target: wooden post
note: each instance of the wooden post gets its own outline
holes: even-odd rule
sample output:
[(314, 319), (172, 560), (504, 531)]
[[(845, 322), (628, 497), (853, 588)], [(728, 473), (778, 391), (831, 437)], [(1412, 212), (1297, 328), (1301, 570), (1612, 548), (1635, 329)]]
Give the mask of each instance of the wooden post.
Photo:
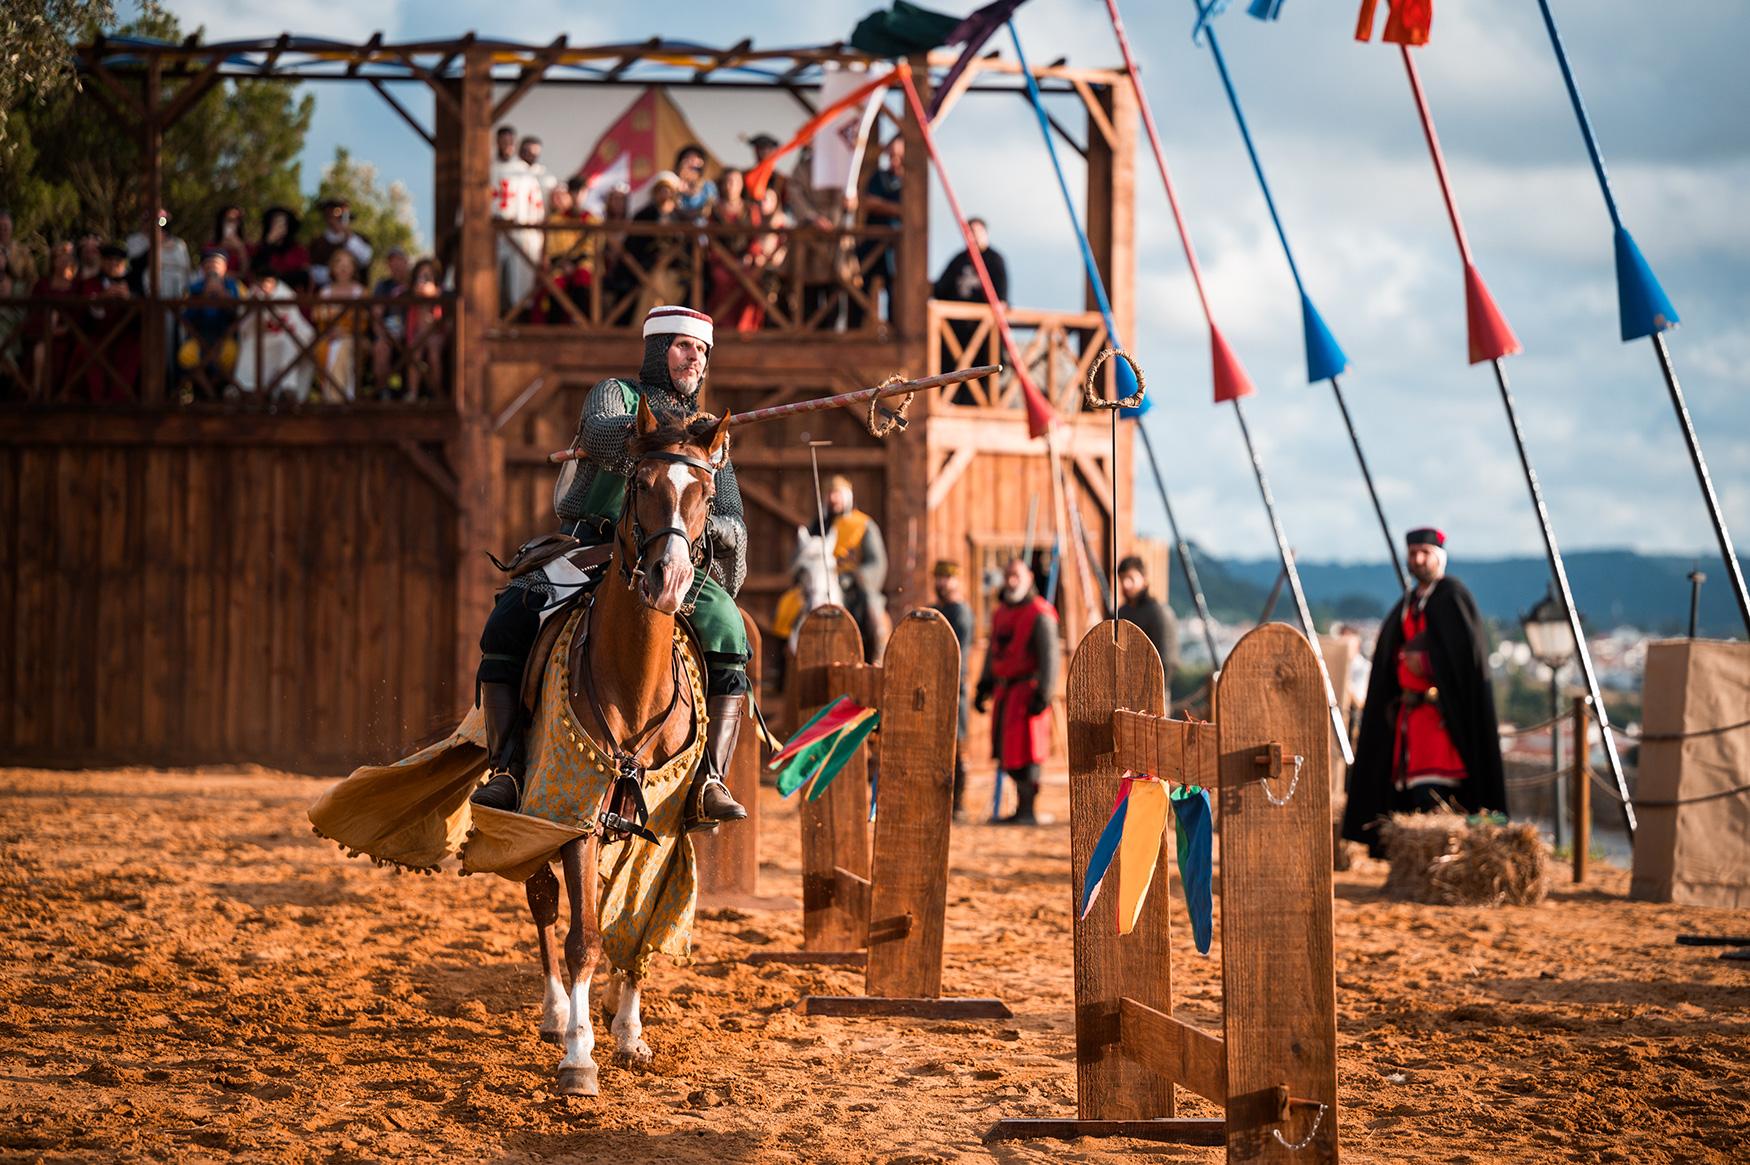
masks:
[(1591, 836), (1589, 744), (1590, 730), (1589, 697), (1582, 695), (1574, 699), (1574, 726), (1572, 784), (1573, 840), (1572, 866), (1574, 885), (1583, 884), (1586, 878)]
[[(930, 592), (928, 580), (931, 512), (925, 486), (930, 475), (929, 436), (932, 416), (937, 413), (937, 394), (925, 392), (913, 399), (909, 433), (895, 433), (882, 443), (887, 453), (884, 528), (890, 563), (887, 587), (892, 617), (899, 619), (914, 606), (928, 606)], [(891, 318), (897, 335), (901, 365), (909, 376), (923, 375), (931, 361), (928, 320), (930, 277), (928, 266), (930, 164), (920, 128), (908, 109), (899, 124), (906, 151), (901, 194), (901, 235), (895, 242), (895, 271)], [(925, 103), (929, 100), (928, 68), (923, 58), (913, 58), (913, 81)]]
[[(867, 746), (860, 747), (819, 800), (803, 802), (800, 809), (803, 859), (804, 952), (849, 954), (866, 947), (868, 938), (867, 890), (869, 877)], [(863, 659), (861, 638), (854, 619), (841, 607), (827, 605), (807, 614), (799, 632), (796, 661), (798, 726), (838, 694), (829, 690), (831, 664), (859, 662)]]
[[(1228, 657), (1222, 673), (1218, 747), (1221, 759), (1219, 827), (1224, 1020), (1227, 1055), (1227, 1138), (1230, 1159), (1266, 1162), (1335, 1161), (1337, 1140), (1336, 1039), (1328, 727), (1320, 665), (1302, 634), (1285, 624), (1270, 622), (1246, 634)], [(1290, 1096), (1313, 1102), (1285, 1115), (1274, 1091), (1285, 1084)], [(1304, 1154), (1298, 1154), (1269, 1134), (1277, 1129), (1290, 1145), (1313, 1132)]]
[(1009, 1018), (1012, 1013), (998, 998), (942, 998), (941, 985), (958, 694), (959, 648), (952, 629), (940, 612), (922, 607), (899, 621), (884, 652), (880, 690), (881, 766), (869, 917), (866, 992), (863, 996), (807, 996), (801, 1010), (811, 1015), (900, 1015), (945, 1019)]
[[(700, 907), (751, 910), (794, 909), (796, 900), (786, 897), (762, 897), (758, 895), (759, 843), (761, 824), (760, 788), (761, 748), (750, 708), (745, 716), (726, 780), (732, 794), (749, 811), (746, 820), (721, 826), (716, 830), (694, 835), (694, 846), (697, 854)], [(742, 613), (752, 655), (747, 668), (754, 692), (759, 692), (762, 654), (760, 632), (751, 617)]]
[[(1075, 918), (1073, 945), (1076, 1016), (1077, 1110), (1081, 1121), (1133, 1121), (1174, 1116), (1175, 1104), (1172, 1081), (1109, 1052), (1115, 1040), (1120, 999), (1129, 998), (1162, 1013), (1171, 1014), (1170, 894), (1162, 893), (1172, 860), (1171, 828), (1163, 834), (1155, 891), (1149, 894), (1132, 934), (1119, 937), (1114, 924), (1118, 864), (1107, 874), (1107, 898), (1087, 919)], [(1111, 813), (1121, 774), (1114, 758), (1113, 711), (1120, 707), (1164, 716), (1167, 709), (1164, 677), (1158, 655), (1140, 628), (1126, 621), (1097, 623), (1080, 642), (1068, 670), (1065, 702), (1068, 740), (1071, 813), (1071, 917), (1079, 915), (1084, 876), (1097, 839)]]
[(162, 287), (162, 230), (158, 223), (158, 211), (163, 208), (162, 125), (160, 119), (162, 88), (162, 60), (156, 53), (148, 61), (144, 99), (145, 112), (146, 216), (148, 278), (141, 351), (142, 361), (141, 402), (147, 405), (160, 405), (165, 401), (167, 365), (172, 354), (167, 349), (168, 334)]

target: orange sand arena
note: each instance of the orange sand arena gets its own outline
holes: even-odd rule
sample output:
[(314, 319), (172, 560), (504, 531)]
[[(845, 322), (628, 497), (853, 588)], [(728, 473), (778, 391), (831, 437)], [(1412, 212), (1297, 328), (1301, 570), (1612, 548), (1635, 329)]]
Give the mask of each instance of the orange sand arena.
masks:
[[(1218, 1161), (1222, 1152), (1127, 1141), (982, 1145), (980, 1136), (998, 1117), (1071, 1115), (1074, 1105), (1067, 830), (955, 829), (944, 984), (949, 993), (1000, 995), (1017, 1013), (1011, 1022), (804, 1019), (792, 1006), (804, 993), (860, 991), (858, 972), (743, 964), (750, 950), (798, 945), (801, 915), (702, 912), (692, 967), (658, 966), (644, 1007), (657, 1070), (634, 1077), (605, 1064), (601, 1099), (560, 1099), (550, 1091), (558, 1050), (536, 1039), (540, 988), (523, 894), (500, 879), (400, 876), (345, 857), (310, 833), (303, 812), (326, 782), (260, 770), (0, 773), (0, 1075), (0, 1158), (7, 1160), (217, 1159), (286, 1160), (542, 1159), (701, 1162)], [(1627, 873), (1604, 867), (1583, 891), (1559, 884), (1542, 906), (1496, 909), (1414, 907), (1383, 900), (1384, 867), (1366, 862), (1336, 878), (1336, 920), (1342, 1155), (1350, 1162), (1616, 1161), (1641, 1163), (1745, 1161), (1750, 1143), (1750, 967), (1671, 943), (1676, 932), (1742, 930), (1741, 913), (1626, 902)], [(795, 807), (767, 794), (762, 891), (795, 895), (799, 868)], [(1174, 945), (1180, 1015), (1213, 1022), (1220, 961), (1195, 956), (1176, 900)], [(1045, 809), (1064, 817), (1062, 778), (1046, 786)], [(1215, 1116), (1213, 1107), (1189, 1097), (1182, 1112)]]

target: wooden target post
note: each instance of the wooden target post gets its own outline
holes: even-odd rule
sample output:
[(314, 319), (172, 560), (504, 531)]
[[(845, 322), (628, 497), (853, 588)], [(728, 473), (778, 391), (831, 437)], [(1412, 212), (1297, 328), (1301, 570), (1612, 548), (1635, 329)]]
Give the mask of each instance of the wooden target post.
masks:
[[(1131, 935), (1117, 936), (1112, 899), (1104, 896), (1074, 929), (1077, 1117), (999, 1121), (986, 1140), (1115, 1136), (1226, 1147), (1229, 1162), (1334, 1162), (1338, 1160), (1328, 723), (1319, 663), (1302, 635), (1284, 623), (1263, 624), (1240, 639), (1220, 675), (1215, 723), (1167, 719), (1164, 681), (1158, 657), (1140, 629), (1108, 620), (1087, 633), (1069, 667), (1067, 696), (1071, 792), (1072, 902), (1078, 911), (1088, 862), (1126, 769), (1210, 790), (1219, 834), (1219, 935), (1223, 975), (1223, 1029), (1218, 1035), (1172, 1015), (1168, 871), (1175, 859), (1170, 829), (1165, 834), (1153, 885)], [(1198, 1119), (1175, 1116), (1175, 1084), (1223, 1106), (1224, 1118)], [(1106, 874), (1108, 894), (1118, 883), (1117, 862)]]
[(749, 961), (867, 966), (865, 995), (804, 997), (801, 1010), (812, 1015), (899, 1015), (955, 1019), (1006, 1018), (1012, 1014), (999, 999), (942, 997), (941, 976), (958, 703), (959, 647), (951, 627), (937, 611), (919, 608), (898, 621), (879, 665), (862, 664), (861, 639), (852, 617), (840, 607), (823, 607), (809, 613), (801, 627), (797, 652), (798, 712), (802, 721), (839, 694), (880, 711), (878, 804), (872, 861), (868, 844), (868, 792), (866, 748), (860, 749), (819, 800), (802, 804), (804, 949), (798, 952), (760, 952)]
[[(760, 789), (761, 757), (760, 743), (750, 707), (745, 713), (742, 727), (725, 781), (734, 797), (748, 810), (747, 818), (692, 837), (697, 857), (699, 905), (705, 908), (751, 910), (793, 909), (796, 904), (792, 897), (758, 895), (759, 843), (761, 824)], [(753, 620), (742, 612), (752, 656), (747, 668), (754, 692), (760, 689), (761, 634)]]

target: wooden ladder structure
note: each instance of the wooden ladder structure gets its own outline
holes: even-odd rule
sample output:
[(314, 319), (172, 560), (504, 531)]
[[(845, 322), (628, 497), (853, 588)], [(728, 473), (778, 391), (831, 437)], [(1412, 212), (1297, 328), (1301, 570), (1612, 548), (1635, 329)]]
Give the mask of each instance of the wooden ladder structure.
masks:
[(1012, 1013), (999, 999), (943, 997), (941, 979), (959, 683), (959, 647), (951, 627), (937, 611), (920, 607), (898, 621), (879, 664), (864, 664), (861, 637), (853, 618), (842, 607), (828, 606), (809, 612), (800, 628), (796, 661), (798, 724), (841, 694), (880, 712), (878, 809), (870, 854), (868, 746), (859, 749), (819, 800), (801, 803), (804, 933), (802, 951), (754, 953), (749, 962), (866, 966), (865, 995), (804, 997), (800, 1008), (811, 1015), (902, 1015), (951, 1019), (1008, 1018)]
[[(1073, 901), (1079, 913), (1085, 872), (1125, 770), (1209, 789), (1219, 838), (1219, 942), (1222, 962), (1223, 1026), (1219, 1034), (1177, 1019), (1172, 1010), (1169, 871), (1175, 859), (1171, 830), (1165, 831), (1154, 883), (1131, 935), (1117, 935), (1109, 897), (1074, 925), (1077, 1117), (999, 1121), (985, 1140), (1116, 1136), (1226, 1147), (1229, 1162), (1335, 1162), (1338, 1158), (1328, 721), (1317, 659), (1302, 635), (1284, 623), (1263, 624), (1240, 639), (1220, 675), (1213, 724), (1168, 719), (1164, 679), (1157, 654), (1142, 632), (1130, 623), (1106, 621), (1089, 632), (1076, 651), (1067, 679)], [(1183, 1118), (1176, 1115), (1175, 1084), (1223, 1107), (1222, 1119)], [(1116, 865), (1105, 878), (1117, 885)]]

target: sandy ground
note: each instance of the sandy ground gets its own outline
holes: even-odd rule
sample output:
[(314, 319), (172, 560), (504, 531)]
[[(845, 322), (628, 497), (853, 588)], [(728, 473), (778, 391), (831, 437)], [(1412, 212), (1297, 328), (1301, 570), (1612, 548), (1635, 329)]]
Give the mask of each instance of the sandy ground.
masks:
[[(498, 879), (400, 876), (345, 857), (310, 833), (302, 813), (324, 782), (262, 771), (64, 773), (0, 770), (0, 1159), (584, 1160), (708, 1162), (1219, 1161), (1220, 1152), (1125, 1141), (983, 1147), (980, 1136), (998, 1117), (1072, 1115), (1074, 1102), (1067, 829), (956, 828), (944, 983), (950, 993), (1001, 995), (1017, 1013), (1011, 1022), (962, 1023), (804, 1019), (793, 1005), (806, 992), (857, 992), (857, 972), (743, 964), (748, 951), (797, 945), (800, 915), (711, 912), (700, 920), (693, 966), (658, 968), (645, 1007), (656, 1070), (637, 1075), (603, 1066), (601, 1099), (561, 1099), (551, 1091), (558, 1050), (536, 1039), (539, 987), (521, 890)], [(1349, 1162), (1520, 1161), (1724, 1162), (1750, 1160), (1750, 966), (1671, 944), (1675, 932), (1746, 930), (1744, 913), (1626, 902), (1627, 873), (1605, 867), (1585, 889), (1563, 885), (1541, 907), (1488, 910), (1406, 906), (1382, 900), (1383, 867), (1366, 864), (1336, 878), (1342, 1153)], [(799, 858), (793, 805), (770, 802), (762, 891), (796, 894)], [(1176, 993), (1188, 1018), (1217, 1015), (1219, 962), (1196, 958), (1179, 926)], [(1047, 791), (1046, 808), (1064, 812), (1062, 785)], [(1183, 1112), (1214, 1113), (1192, 1098)]]

